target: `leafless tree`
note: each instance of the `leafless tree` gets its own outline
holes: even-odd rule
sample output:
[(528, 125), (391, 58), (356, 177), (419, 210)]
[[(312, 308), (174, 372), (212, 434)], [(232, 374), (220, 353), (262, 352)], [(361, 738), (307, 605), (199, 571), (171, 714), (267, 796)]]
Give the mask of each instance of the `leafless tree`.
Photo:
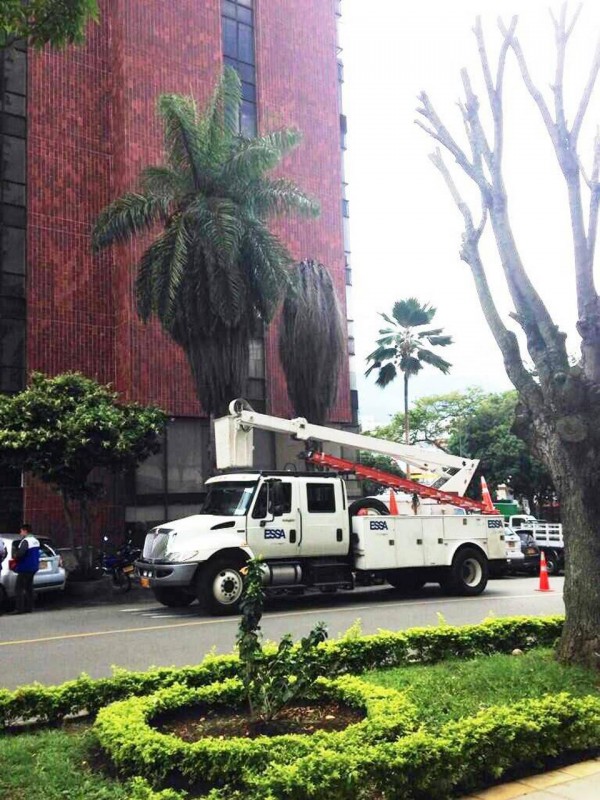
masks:
[[(600, 194), (600, 132), (596, 133), (588, 172), (578, 153), (578, 140), (600, 70), (600, 40), (572, 122), (566, 117), (563, 79), (566, 52), (580, 9), (570, 19), (565, 5), (558, 16), (551, 15), (555, 33), (556, 65), (549, 102), (533, 81), (517, 33), (517, 16), (507, 25), (497, 21), (502, 39), (494, 74), (489, 59), (480, 18), (474, 28), (491, 124), (487, 127), (468, 71), (461, 70), (464, 97), (459, 105), (468, 145), (463, 148), (438, 115), (427, 93), (420, 93), (417, 124), (441, 145), (430, 157), (441, 174), (464, 221), (460, 257), (471, 269), (483, 313), (504, 359), (505, 371), (520, 395), (515, 429), (550, 471), (559, 495), (564, 526), (567, 566), (565, 585), (566, 622), (559, 648), (560, 660), (600, 666), (600, 306), (593, 273)], [(578, 312), (577, 330), (581, 339), (581, 358), (576, 365), (569, 362), (565, 334), (558, 329), (526, 271), (509, 218), (507, 192), (503, 177), (504, 127), (503, 86), (507, 59), (515, 57), (522, 81), (542, 119), (566, 185), (573, 246), (573, 263)], [(503, 320), (494, 301), (480, 250), (480, 239), (489, 221), (514, 309), (511, 316), (522, 330), (533, 369), (528, 368), (517, 336)], [(474, 211), (461, 194), (455, 176), (456, 165), (478, 189), (481, 207)], [(444, 161), (444, 153), (453, 157), (454, 167)]]

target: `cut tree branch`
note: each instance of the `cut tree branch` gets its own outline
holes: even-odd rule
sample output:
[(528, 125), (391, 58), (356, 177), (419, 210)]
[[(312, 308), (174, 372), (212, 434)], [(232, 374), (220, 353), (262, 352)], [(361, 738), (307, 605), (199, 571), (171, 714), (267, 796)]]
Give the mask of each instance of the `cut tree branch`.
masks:
[(526, 397), (532, 408), (541, 408), (542, 397), (540, 388), (523, 364), (516, 335), (505, 326), (496, 307), (479, 253), (479, 242), (485, 223), (485, 208), (482, 220), (477, 228), (474, 226), (471, 210), (461, 195), (438, 149), (430, 155), (431, 161), (440, 172), (453, 199), (464, 220), (465, 226), (460, 254), (462, 260), (469, 265), (474, 278), (476, 289), (485, 318), (502, 353), (507, 373), (515, 388)]

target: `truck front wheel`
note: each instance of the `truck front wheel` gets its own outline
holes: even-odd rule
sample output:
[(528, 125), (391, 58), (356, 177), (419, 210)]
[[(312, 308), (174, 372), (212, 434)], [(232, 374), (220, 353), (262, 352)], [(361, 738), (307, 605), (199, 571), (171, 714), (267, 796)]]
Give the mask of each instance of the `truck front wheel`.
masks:
[(182, 589), (176, 588), (155, 588), (153, 591), (156, 600), (164, 606), (176, 608), (178, 607), (182, 608), (190, 605), (194, 601), (195, 597)]
[(241, 560), (230, 559), (223, 557), (208, 563), (201, 571), (198, 577), (198, 598), (200, 602), (212, 615), (230, 615), (238, 613), (244, 586), (244, 579), (241, 571), (245, 565)]
[(449, 593), (457, 595), (472, 596), (481, 594), (487, 585), (489, 572), (487, 559), (483, 553), (476, 548), (466, 547), (456, 553), (448, 573), (442, 583), (442, 588)]

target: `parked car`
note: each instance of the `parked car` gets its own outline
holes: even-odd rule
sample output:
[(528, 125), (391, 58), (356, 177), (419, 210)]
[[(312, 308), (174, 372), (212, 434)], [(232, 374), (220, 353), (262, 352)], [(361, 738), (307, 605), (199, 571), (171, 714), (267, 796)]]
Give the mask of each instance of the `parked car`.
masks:
[(525, 529), (521, 529), (516, 532), (520, 539), (520, 544), (523, 555), (523, 560), (520, 564), (520, 568), (524, 571), (530, 574), (535, 575), (539, 574), (540, 558), (540, 549), (531, 532)]
[[(62, 557), (56, 553), (51, 540), (45, 537), (36, 537), (40, 543), (40, 567), (34, 578), (34, 593), (65, 590), (66, 574), (62, 561)], [(13, 557), (20, 539), (19, 534), (1, 533), (0, 537), (4, 542), (8, 555), (2, 564), (0, 572), (0, 608), (6, 608), (14, 600), (17, 574), (11, 568), (14, 564)]]

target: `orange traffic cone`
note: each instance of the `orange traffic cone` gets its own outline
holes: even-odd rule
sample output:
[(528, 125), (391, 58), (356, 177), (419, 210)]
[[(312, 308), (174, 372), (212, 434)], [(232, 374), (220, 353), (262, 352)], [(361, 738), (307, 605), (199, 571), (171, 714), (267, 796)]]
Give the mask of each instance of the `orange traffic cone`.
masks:
[(389, 506), (389, 510), (391, 515), (398, 515), (399, 513), (396, 499), (394, 490), (390, 488)]
[(482, 503), (484, 507), (483, 512), (489, 514), (499, 514), (499, 511), (494, 507), (493, 503), (485, 478), (481, 476)]
[(540, 555), (540, 577), (539, 588), (535, 591), (546, 592), (553, 591), (550, 587), (549, 583), (547, 567), (545, 555), (543, 550)]

